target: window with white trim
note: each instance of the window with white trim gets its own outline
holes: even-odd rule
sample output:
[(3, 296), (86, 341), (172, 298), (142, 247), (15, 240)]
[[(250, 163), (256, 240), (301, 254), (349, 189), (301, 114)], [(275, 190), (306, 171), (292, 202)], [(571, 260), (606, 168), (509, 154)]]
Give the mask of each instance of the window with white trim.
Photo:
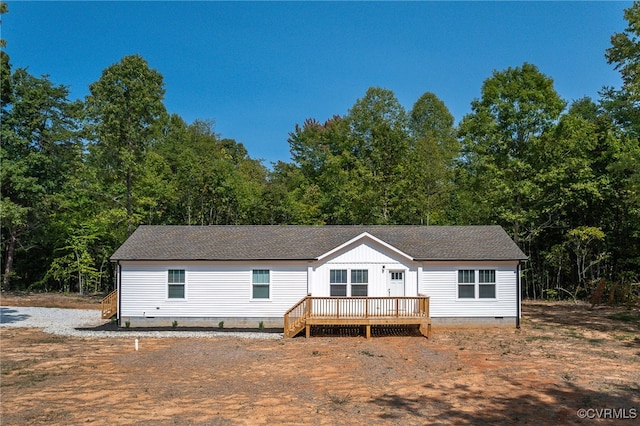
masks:
[(270, 299), (270, 270), (252, 270), (252, 299)]
[(330, 297), (347, 297), (347, 270), (330, 270)]
[(185, 299), (185, 270), (168, 270), (168, 299)]
[(479, 298), (496, 298), (496, 275), (495, 270), (479, 270)]
[(458, 270), (458, 298), (475, 298), (475, 270)]
[(368, 270), (355, 270), (351, 270), (351, 297), (368, 297)]
[(458, 299), (496, 299), (496, 270), (480, 269), (482, 270), (458, 270)]
[(332, 269), (330, 272), (330, 297), (368, 297), (368, 269)]

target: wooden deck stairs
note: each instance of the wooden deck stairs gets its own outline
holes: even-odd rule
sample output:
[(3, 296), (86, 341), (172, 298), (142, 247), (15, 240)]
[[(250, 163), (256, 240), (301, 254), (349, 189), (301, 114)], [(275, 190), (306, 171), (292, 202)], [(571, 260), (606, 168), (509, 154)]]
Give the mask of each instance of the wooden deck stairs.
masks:
[(400, 325), (417, 325), (422, 335), (430, 339), (431, 334), (431, 319), (429, 315), (429, 296), (411, 297), (315, 297), (308, 295), (286, 312), (284, 316), (284, 337), (293, 337), (305, 330), (306, 337), (310, 337), (312, 325), (359, 326), (365, 326), (366, 337), (370, 339), (372, 326)]
[(115, 290), (110, 293), (104, 298), (102, 299), (101, 304), (102, 319), (110, 319), (117, 315), (118, 293), (119, 291)]

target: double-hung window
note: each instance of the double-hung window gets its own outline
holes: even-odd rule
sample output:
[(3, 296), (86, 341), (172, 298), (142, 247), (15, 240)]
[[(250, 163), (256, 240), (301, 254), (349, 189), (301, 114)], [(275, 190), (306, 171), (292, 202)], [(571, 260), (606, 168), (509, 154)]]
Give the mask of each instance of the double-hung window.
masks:
[(185, 270), (168, 270), (168, 299), (185, 299)]
[[(354, 269), (350, 270), (344, 269), (337, 269), (333, 270), (330, 270), (330, 297), (347, 297), (348, 295), (352, 297), (368, 297), (368, 270), (364, 269)], [(350, 292), (348, 292), (348, 288), (350, 288)]]
[(330, 270), (330, 297), (347, 297), (347, 270)]
[(475, 298), (475, 270), (458, 270), (458, 298)]
[(252, 299), (269, 299), (270, 295), (270, 270), (252, 270)]
[(496, 298), (496, 277), (495, 270), (479, 270), (479, 298)]
[(353, 269), (355, 270), (351, 270), (351, 297), (368, 297), (368, 270), (357, 270)]
[(458, 270), (458, 299), (496, 299), (496, 270)]

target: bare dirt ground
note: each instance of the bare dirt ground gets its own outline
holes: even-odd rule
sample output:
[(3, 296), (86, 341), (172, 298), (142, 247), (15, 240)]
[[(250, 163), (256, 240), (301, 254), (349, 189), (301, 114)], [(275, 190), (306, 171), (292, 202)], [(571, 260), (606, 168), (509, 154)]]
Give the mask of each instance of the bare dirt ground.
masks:
[[(223, 337), (208, 339), (142, 339), (136, 353), (133, 338), (72, 338), (46, 334), (37, 329), (0, 328), (1, 382), (1, 425), (47, 424), (236, 425), (292, 424), (319, 425), (388, 424), (464, 424), (539, 425), (562, 424), (637, 424), (640, 413), (640, 311), (602, 307), (591, 310), (583, 304), (530, 302), (524, 304), (522, 329), (445, 329), (434, 327), (432, 341), (421, 337), (321, 337), (274, 340), (259, 340)], [(589, 417), (608, 417), (601, 409), (615, 410), (616, 419), (581, 418), (577, 412), (583, 408)], [(3, 296), (2, 305), (15, 307), (15, 300)], [(86, 308), (81, 298), (66, 305)], [(35, 297), (29, 302), (49, 306)]]
[(47, 307), (56, 308), (89, 309), (101, 309), (100, 302), (105, 295), (101, 294), (79, 295), (79, 294), (45, 293), (9, 292), (2, 292), (0, 296), (0, 305), (5, 306)]

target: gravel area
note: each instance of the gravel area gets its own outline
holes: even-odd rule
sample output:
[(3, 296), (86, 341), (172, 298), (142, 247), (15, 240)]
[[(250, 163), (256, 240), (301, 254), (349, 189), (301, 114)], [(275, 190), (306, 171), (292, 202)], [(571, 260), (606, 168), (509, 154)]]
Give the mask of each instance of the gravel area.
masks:
[(161, 338), (165, 337), (180, 338), (200, 338), (233, 337), (263, 339), (282, 339), (282, 333), (236, 332), (192, 331), (140, 331), (136, 330), (118, 331), (78, 330), (77, 328), (97, 327), (106, 323), (101, 317), (99, 310), (90, 310), (34, 307), (21, 307), (1, 306), (0, 311), (0, 327), (42, 328), (44, 332), (52, 334), (76, 337), (120, 337), (144, 337)]

